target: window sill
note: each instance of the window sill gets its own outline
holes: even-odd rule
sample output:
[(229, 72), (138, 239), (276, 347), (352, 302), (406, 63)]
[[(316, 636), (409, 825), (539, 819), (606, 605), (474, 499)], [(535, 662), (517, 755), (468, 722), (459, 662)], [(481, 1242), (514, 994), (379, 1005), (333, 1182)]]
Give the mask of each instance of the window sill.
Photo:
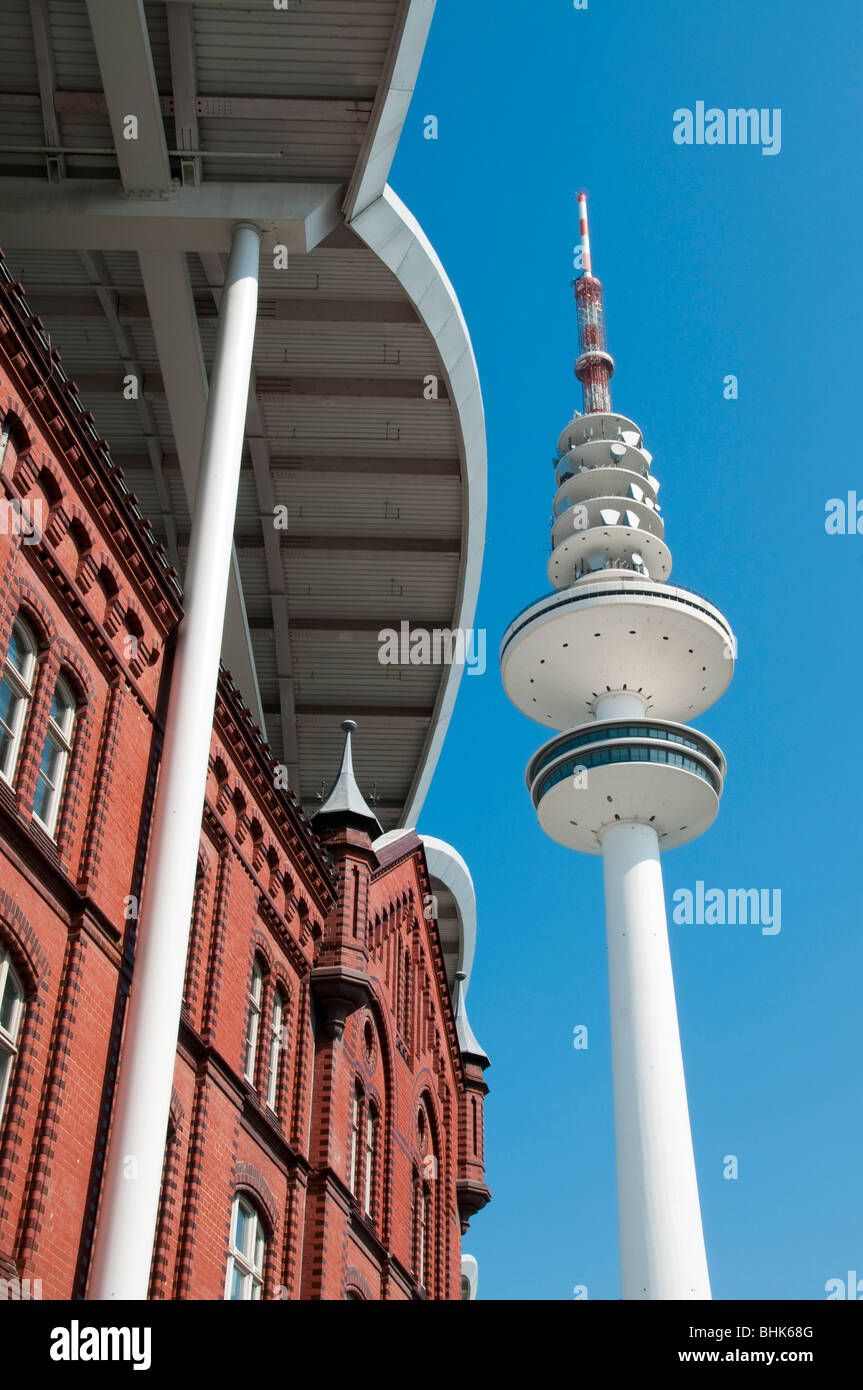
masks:
[(376, 1219), (367, 1213), (355, 1196), (351, 1193), (351, 1218), (364, 1234), (372, 1241), (379, 1252), (383, 1251), (382, 1239)]
[(48, 831), (42, 822), (33, 814), (30, 820), (28, 828), (40, 846), (59, 864), (60, 856), (57, 842)]
[(279, 1115), (262, 1099), (252, 1083), (243, 1075), (242, 1082), (244, 1097), (244, 1106), (251, 1110), (255, 1117), (260, 1120), (284, 1142), (287, 1138), (284, 1126)]
[(37, 831), (49, 840), (52, 846), (56, 849), (57, 845), (56, 826), (52, 829), (34, 812), (32, 818), (32, 824), (36, 827)]

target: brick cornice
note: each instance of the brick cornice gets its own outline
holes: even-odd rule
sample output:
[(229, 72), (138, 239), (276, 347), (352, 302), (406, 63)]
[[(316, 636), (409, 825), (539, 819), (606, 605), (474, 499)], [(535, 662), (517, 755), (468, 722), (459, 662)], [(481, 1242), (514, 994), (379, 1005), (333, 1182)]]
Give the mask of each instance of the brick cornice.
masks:
[(267, 923), (282, 949), (288, 956), (292, 965), (301, 979), (308, 975), (312, 963), (310, 957), (305, 954), (301, 946), (292, 934), (283, 916), (278, 911), (265, 893), (261, 892), (258, 898), (258, 913)]
[(180, 590), (161, 544), (157, 541), (148, 520), (139, 511), (135, 497), (124, 487), (122, 470), (112, 460), (106, 442), (95, 435), (92, 414), (83, 408), (74, 383), (64, 376), (59, 353), (46, 345), (40, 320), (30, 310), (21, 285), (12, 282), (0, 252), (0, 339), (30, 410), (39, 420), (40, 426), (89, 495), (92, 506), (108, 524), (115, 543), (152, 605), (180, 614)]
[(214, 806), (206, 800), (203, 811), (202, 826), (212, 837), (220, 854), (232, 851), (238, 867), (244, 871), (257, 890), (259, 911), (273, 931), (280, 944), (290, 957), (300, 977), (307, 975), (312, 965), (311, 954), (304, 953), (303, 946), (307, 944), (307, 937), (304, 931), (299, 943), (291, 933), (287, 920), (271, 901), (260, 878), (254, 868), (248, 861), (238, 840), (228, 829)]
[(275, 788), (275, 775), (279, 766), (228, 672), (223, 669), (220, 673), (213, 730), (231, 750), (249, 786), (254, 792), (261, 807), (266, 808), (281, 827), (297, 865), (320, 896), (334, 905), (338, 896), (334, 873), (325, 858), (324, 847), (305, 816), (293, 791)]
[[(76, 620), (109, 681), (121, 673), (130, 692), (147, 715), (152, 718), (154, 713), (151, 702), (144, 693), (130, 665), (121, 658), (104, 626), (95, 619), (85, 603), (79, 588), (58, 560), (50, 544), (45, 537), (39, 547), (21, 547), (22, 553), (26, 555), (42, 582), (59, 597), (61, 606)], [(166, 641), (171, 635), (167, 629), (163, 635)]]

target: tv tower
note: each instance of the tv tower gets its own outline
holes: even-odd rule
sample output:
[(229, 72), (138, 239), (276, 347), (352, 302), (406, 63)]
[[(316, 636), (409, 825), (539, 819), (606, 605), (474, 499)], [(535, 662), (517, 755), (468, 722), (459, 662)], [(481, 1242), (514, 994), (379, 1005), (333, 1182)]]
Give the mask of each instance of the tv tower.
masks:
[[(696, 593), (668, 584), (672, 561), (657, 500), (659, 486), (638, 425), (611, 410), (610, 383), (615, 364), (606, 347), (602, 287), (591, 268), (586, 196), (578, 194), (583, 274), (576, 284), (580, 352), (574, 371), (582, 386), (583, 406), (560, 436), (555, 462), (557, 488), (548, 575), (554, 591), (522, 611), (504, 635), (500, 656), (503, 684), (513, 704), (555, 734), (531, 759), (525, 776), (542, 829), (562, 846), (603, 859), (608, 951), (622, 1295), (624, 1299), (707, 1299), (711, 1297), (699, 1202), (671, 964), (660, 854), (694, 839), (710, 826), (717, 814), (727, 764), (715, 742), (687, 725), (723, 695), (732, 674), (737, 644), (721, 612)], [(577, 899), (567, 909), (578, 918)]]

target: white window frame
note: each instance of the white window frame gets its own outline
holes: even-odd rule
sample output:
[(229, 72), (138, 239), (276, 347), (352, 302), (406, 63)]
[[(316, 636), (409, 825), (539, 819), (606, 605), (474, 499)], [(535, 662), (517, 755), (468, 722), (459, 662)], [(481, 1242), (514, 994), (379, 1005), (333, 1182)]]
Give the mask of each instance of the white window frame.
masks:
[(360, 1123), (363, 1101), (363, 1094), (359, 1085), (355, 1085), (353, 1100), (351, 1122), (350, 1178), (350, 1188), (353, 1195), (358, 1197)]
[(425, 1182), (421, 1180), (419, 1184), (418, 1217), (418, 1274), (420, 1283), (423, 1288), (428, 1288), (427, 1251), (427, 1236), (431, 1197)]
[[(0, 1123), (2, 1123), (8, 1091), (18, 1054), (18, 1043), (25, 1005), (25, 996), (23, 986), (7, 951), (0, 947)], [(8, 1026), (2, 1023), (2, 1006), (6, 1001), (11, 996), (12, 1004)]]
[[(34, 809), (34, 819), (54, 838), (69, 766), (71, 760), (77, 711), (74, 693), (62, 675), (57, 678), (52, 704), (59, 694), (64, 700), (64, 723), (60, 723), (50, 714), (37, 777), (37, 796), (40, 783), (46, 784), (49, 789), (45, 815), (40, 815)], [(43, 770), (46, 752), (50, 746), (57, 752), (56, 780), (52, 783)]]
[(0, 765), (0, 777), (13, 787), (28, 713), (34, 690), (38, 650), (35, 637), (30, 627), (20, 616), (13, 623), (12, 632), (17, 634), (26, 652), (24, 670), (20, 671), (12, 664), (8, 650), (5, 658), (1, 684), (6, 685), (11, 689), (15, 702), (11, 725), (4, 725), (10, 738), (4, 763)]
[(257, 1066), (259, 1033), (263, 994), (263, 971), (259, 961), (256, 957), (253, 964), (252, 978), (248, 998), (248, 1014), (246, 1036), (246, 1052), (244, 1066), (244, 1077), (254, 1086)]
[[(229, 1252), (224, 1296), (226, 1301), (260, 1301), (263, 1297), (264, 1269), (267, 1239), (258, 1209), (248, 1197), (241, 1193), (235, 1197), (232, 1208)], [(242, 1208), (246, 1226), (245, 1249), (239, 1249), (237, 1245), (238, 1216)], [(232, 1297), (235, 1270), (239, 1273), (240, 1291), (237, 1300)]]
[(279, 1075), (280, 1071), (283, 1025), (285, 1007), (282, 991), (277, 987), (274, 991), (270, 1030), (266, 1102), (269, 1108), (275, 1112), (277, 1108)]
[(366, 1107), (365, 1128), (365, 1152), (363, 1206), (367, 1215), (372, 1216), (372, 1207), (374, 1172), (376, 1152), (377, 1128), (377, 1112), (370, 1102)]

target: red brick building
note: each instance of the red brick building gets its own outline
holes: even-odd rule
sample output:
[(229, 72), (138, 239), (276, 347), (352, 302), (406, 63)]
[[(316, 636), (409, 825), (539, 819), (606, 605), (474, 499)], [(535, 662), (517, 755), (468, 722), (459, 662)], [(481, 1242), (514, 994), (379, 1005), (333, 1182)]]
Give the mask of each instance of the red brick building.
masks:
[[(342, 771), (328, 802), (311, 824), (290, 792), (229, 676), (222, 671), (213, 730), (196, 893), (150, 1288), (152, 1298), (455, 1299), (462, 1296), (461, 1238), (469, 1219), (488, 1199), (483, 1168), (484, 1055), (468, 1026), (462, 998), (472, 939), (446, 955), (437, 918), (440, 894), (456, 904), (457, 930), (470, 932), (471, 907), (457, 855), (435, 842), (436, 875), (425, 842), (413, 831), (382, 832), (352, 777), (349, 736)], [(177, 579), (22, 295), (0, 274), (0, 1129), (0, 1278), (40, 1280), (43, 1298), (86, 1297), (126, 1001), (134, 972), (137, 904), (146, 882), (148, 840), (173, 642), (183, 605)]]

